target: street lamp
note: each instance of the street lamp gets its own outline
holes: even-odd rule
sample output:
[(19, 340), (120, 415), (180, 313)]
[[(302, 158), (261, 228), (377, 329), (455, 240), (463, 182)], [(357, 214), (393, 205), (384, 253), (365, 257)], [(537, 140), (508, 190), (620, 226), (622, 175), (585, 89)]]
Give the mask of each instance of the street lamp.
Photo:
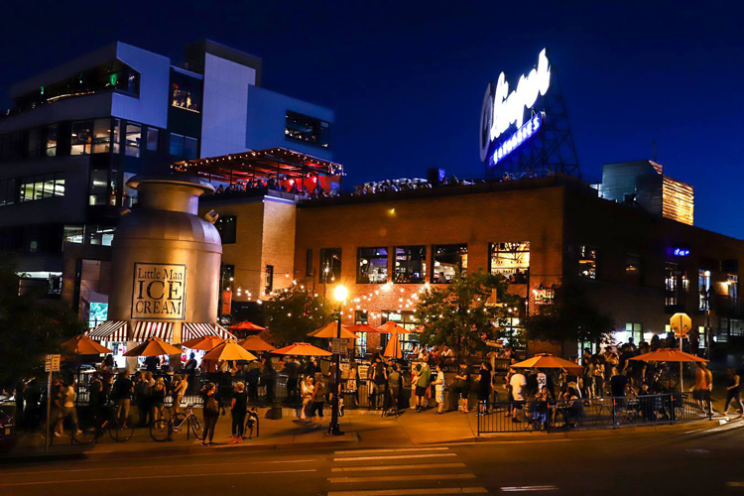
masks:
[[(329, 427), (330, 434), (335, 435), (342, 435), (338, 421), (339, 415), (340, 374), (340, 353), (334, 353), (335, 372), (334, 385), (332, 404), (332, 414), (331, 423)], [(343, 305), (348, 296), (348, 289), (342, 285), (338, 285), (334, 290), (334, 299), (339, 303), (338, 313), (337, 339), (341, 339), (341, 332)]]

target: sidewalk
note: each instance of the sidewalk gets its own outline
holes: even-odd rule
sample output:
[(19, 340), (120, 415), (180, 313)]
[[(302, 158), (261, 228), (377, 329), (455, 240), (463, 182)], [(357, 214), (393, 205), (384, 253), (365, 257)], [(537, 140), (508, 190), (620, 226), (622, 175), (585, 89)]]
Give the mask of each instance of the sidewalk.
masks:
[[(323, 428), (314, 429), (296, 419), (293, 410), (284, 407), (282, 419), (274, 420), (264, 418), (268, 409), (260, 409), (261, 418), (259, 436), (237, 445), (229, 445), (231, 422), (229, 414), (219, 418), (214, 438), (215, 446), (203, 447), (194, 437), (187, 441), (185, 432), (176, 434), (172, 442), (159, 443), (152, 440), (147, 428), (137, 429), (129, 442), (116, 443), (106, 434), (94, 445), (71, 445), (69, 437), (57, 438), (48, 453), (44, 454), (44, 439), (39, 433), (21, 436), (17, 447), (10, 453), (0, 456), (0, 461), (77, 457), (86, 458), (117, 458), (146, 455), (187, 454), (207, 451), (292, 449), (325, 448), (339, 447), (348, 449), (362, 446), (371, 448), (386, 447), (410, 447), (443, 444), (502, 441), (513, 442), (545, 441), (560, 438), (588, 437), (597, 438), (647, 432), (685, 433), (692, 430), (703, 432), (720, 426), (721, 417), (715, 417), (713, 421), (684, 422), (672, 425), (546, 433), (542, 432), (526, 432), (477, 436), (477, 417), (473, 414), (464, 415), (454, 411), (437, 417), (432, 409), (422, 413), (406, 410), (397, 418), (382, 418), (379, 412), (363, 410), (348, 410), (340, 420), (343, 436), (329, 436), (327, 431), (331, 411), (326, 410)], [(744, 420), (732, 420), (731, 427), (744, 426)]]

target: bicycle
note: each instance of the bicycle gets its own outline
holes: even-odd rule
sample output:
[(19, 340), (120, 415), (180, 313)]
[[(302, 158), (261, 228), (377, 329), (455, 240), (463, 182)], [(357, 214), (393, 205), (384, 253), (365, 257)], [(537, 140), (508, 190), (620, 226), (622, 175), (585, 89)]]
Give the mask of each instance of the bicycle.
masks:
[(157, 442), (163, 442), (172, 440), (172, 434), (180, 432), (183, 428), (186, 432), (188, 440), (191, 432), (197, 440), (201, 440), (203, 436), (203, 427), (201, 422), (193, 411), (193, 405), (188, 405), (185, 410), (185, 414), (180, 412), (172, 414), (169, 419), (160, 419), (153, 423), (150, 428), (150, 434), (153, 440)]

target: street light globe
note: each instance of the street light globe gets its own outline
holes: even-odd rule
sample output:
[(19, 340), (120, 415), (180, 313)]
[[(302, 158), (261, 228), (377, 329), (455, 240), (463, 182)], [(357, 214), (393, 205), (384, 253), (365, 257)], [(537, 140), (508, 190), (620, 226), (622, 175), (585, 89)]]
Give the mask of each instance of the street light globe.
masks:
[(334, 290), (334, 296), (337, 302), (343, 302), (347, 300), (348, 294), (348, 290), (345, 286), (341, 285), (338, 285)]

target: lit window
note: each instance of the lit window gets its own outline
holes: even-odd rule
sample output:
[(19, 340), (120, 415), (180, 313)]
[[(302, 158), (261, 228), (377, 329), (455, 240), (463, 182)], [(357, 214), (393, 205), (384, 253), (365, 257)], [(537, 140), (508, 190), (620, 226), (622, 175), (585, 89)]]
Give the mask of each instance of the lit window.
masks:
[(341, 274), (341, 248), (328, 248), (320, 250), (320, 270), (319, 279), (321, 283), (329, 284), (340, 280)]
[(201, 104), (202, 83), (200, 80), (174, 70), (171, 70), (171, 106), (188, 111), (199, 113), (201, 108)]
[(125, 142), (126, 140), (125, 153), (127, 156), (140, 157), (141, 138), (142, 136), (141, 125), (132, 123), (126, 123)]
[(596, 279), (597, 275), (597, 264), (598, 252), (596, 247), (585, 245), (580, 245), (579, 250), (579, 276), (585, 278), (592, 279)]
[(388, 264), (388, 250), (383, 246), (378, 248), (358, 248), (357, 271), (357, 283), (362, 284), (383, 284), (387, 282)]
[(490, 271), (492, 275), (503, 275), (509, 283), (518, 284), (526, 284), (529, 275), (530, 261), (530, 241), (520, 242), (494, 243), (490, 245)]
[(710, 310), (710, 297), (711, 275), (709, 270), (699, 270), (698, 282), (699, 304), (699, 311), (706, 311)]
[(437, 284), (444, 284), (449, 283), (455, 278), (459, 276), (465, 276), (467, 271), (467, 244), (459, 244), (457, 245), (446, 245), (434, 246), (432, 250), (433, 256), (432, 283)]
[(70, 155), (85, 155), (91, 153), (92, 131), (92, 123), (89, 121), (78, 121), (72, 123), (71, 132), (71, 148)]
[[(19, 180), (20, 192), (19, 202), (23, 202), (35, 201), (57, 197), (62, 197), (65, 193), (65, 181), (62, 173), (50, 174), (28, 177)], [(15, 187), (15, 179), (12, 183), (13, 190)], [(14, 199), (14, 191), (12, 196)]]
[(413, 283), (414, 284), (424, 283), (426, 276), (426, 246), (408, 246), (406, 247), (395, 247), (394, 283), (399, 284)]
[(319, 119), (291, 111), (287, 111), (285, 122), (285, 136), (289, 139), (306, 143), (326, 148), (328, 148), (330, 143), (330, 123)]
[(94, 121), (93, 140), (93, 153), (107, 153), (110, 151), (111, 133), (111, 119), (98, 119)]
[(46, 128), (45, 148), (45, 152), (46, 156), (56, 156), (57, 142), (57, 125), (53, 124)]

